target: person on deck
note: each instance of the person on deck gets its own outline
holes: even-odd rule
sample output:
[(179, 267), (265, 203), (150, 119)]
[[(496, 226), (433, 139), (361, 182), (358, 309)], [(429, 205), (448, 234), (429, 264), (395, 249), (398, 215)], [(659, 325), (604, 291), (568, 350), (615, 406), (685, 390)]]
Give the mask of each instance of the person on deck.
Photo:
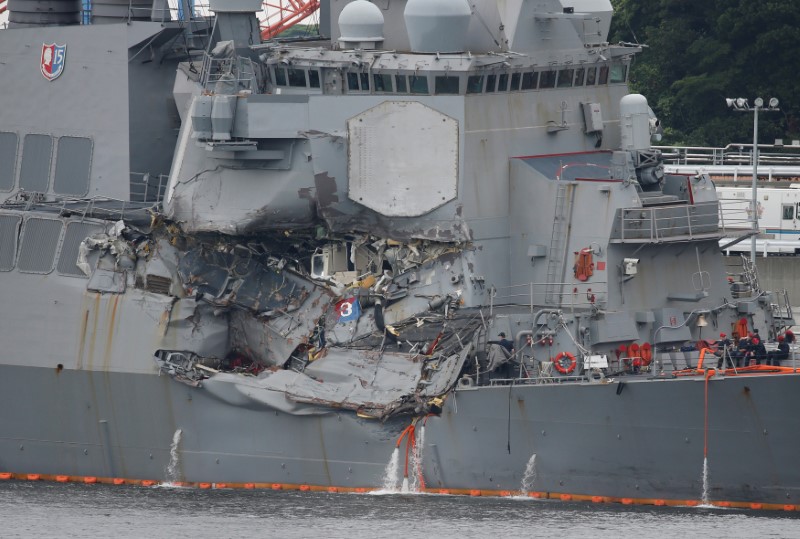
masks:
[(499, 332), (499, 340), (487, 341), (487, 344), (492, 345), (489, 349), (489, 360), (487, 368), (488, 372), (496, 372), (503, 378), (510, 378), (512, 370), (511, 360), (513, 357), (514, 349), (513, 342), (507, 339), (505, 332)]
[(504, 347), (510, 353), (508, 354), (513, 354), (514, 347), (512, 341), (507, 339), (505, 332), (500, 332), (498, 336), (501, 337), (497, 343)]
[(748, 359), (750, 344), (749, 339), (747, 335), (744, 335), (742, 338), (738, 339), (735, 352), (732, 355), (732, 359), (735, 360), (736, 367), (747, 366), (749, 362), (749, 357)]
[(777, 350), (770, 351), (767, 355), (767, 360), (766, 365), (779, 366), (782, 360), (788, 359), (789, 355), (789, 346), (786, 341), (784, 336), (778, 336), (778, 345)]
[(719, 358), (717, 364), (717, 368), (722, 368), (726, 357), (730, 359), (732, 356), (732, 342), (725, 333), (720, 333), (720, 338), (715, 344), (716, 346), (715, 355)]
[(750, 364), (760, 365), (762, 361), (766, 361), (767, 357), (767, 352), (763, 343), (757, 333), (751, 334), (750, 345)]

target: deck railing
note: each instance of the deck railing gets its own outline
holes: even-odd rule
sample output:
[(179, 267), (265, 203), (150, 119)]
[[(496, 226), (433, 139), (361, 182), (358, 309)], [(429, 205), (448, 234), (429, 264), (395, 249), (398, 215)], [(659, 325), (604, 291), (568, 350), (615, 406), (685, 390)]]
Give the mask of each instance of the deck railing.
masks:
[(719, 208), (716, 201), (686, 205), (674, 205), (662, 207), (650, 207), (622, 208), (618, 210), (616, 222), (611, 235), (612, 243), (661, 243), (715, 238), (719, 238)]

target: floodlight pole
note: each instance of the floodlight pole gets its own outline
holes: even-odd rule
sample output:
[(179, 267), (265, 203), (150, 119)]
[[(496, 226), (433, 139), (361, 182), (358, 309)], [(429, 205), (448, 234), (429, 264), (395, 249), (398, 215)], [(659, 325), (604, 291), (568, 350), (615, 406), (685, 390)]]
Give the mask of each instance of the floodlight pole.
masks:
[(727, 98), (726, 101), (729, 107), (737, 111), (753, 112), (754, 123), (753, 128), (753, 150), (752, 157), (753, 161), (751, 214), (750, 218), (752, 226), (751, 249), (751, 261), (754, 267), (756, 263), (756, 241), (759, 230), (758, 225), (758, 207), (757, 190), (758, 168), (759, 153), (758, 146), (758, 122), (759, 110), (775, 111), (779, 111), (778, 105), (779, 103), (776, 98), (771, 98), (765, 108), (763, 99), (759, 98), (755, 99), (752, 108), (746, 98)]
[(751, 238), (751, 262), (754, 268), (756, 265), (756, 241), (759, 229), (758, 224), (758, 211), (757, 186), (758, 162), (759, 158), (758, 153), (758, 123), (759, 105), (757, 101), (753, 107), (754, 118), (753, 133), (753, 164), (752, 187), (752, 224), (753, 234)]

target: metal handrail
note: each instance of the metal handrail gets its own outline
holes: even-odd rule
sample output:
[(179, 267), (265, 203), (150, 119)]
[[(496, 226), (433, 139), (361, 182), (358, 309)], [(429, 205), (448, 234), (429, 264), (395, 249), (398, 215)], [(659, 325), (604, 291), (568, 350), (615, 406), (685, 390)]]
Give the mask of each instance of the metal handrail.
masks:
[[(569, 285), (571, 292), (558, 295), (563, 297), (559, 303), (567, 308), (571, 306), (577, 308), (590, 307), (603, 300), (596, 297), (603, 294), (606, 289), (607, 281), (593, 278), (589, 281), (576, 283), (572, 282), (557, 282), (553, 283), (541, 282), (532, 282), (515, 284), (502, 287), (494, 288), (494, 293), (492, 297), (493, 307), (498, 305), (497, 299), (503, 300), (500, 305), (511, 303), (527, 306), (544, 305), (548, 286), (559, 289)], [(589, 300), (590, 296), (594, 297), (595, 301)], [(568, 297), (575, 301), (568, 301)]]
[[(715, 210), (714, 214), (719, 216), (718, 202), (713, 202), (704, 202), (686, 206), (621, 208), (619, 233), (621, 241), (630, 240), (645, 240), (656, 243), (665, 241), (671, 238), (686, 237), (693, 239), (700, 235), (719, 233), (719, 219), (707, 222), (702, 222), (700, 217), (707, 217), (712, 213), (698, 212), (713, 205)], [(647, 222), (647, 230), (642, 227)]]
[[(700, 165), (717, 166), (752, 165), (753, 157), (753, 144), (741, 143), (743, 144), (730, 144), (722, 148), (714, 147), (674, 146), (657, 146), (653, 148), (660, 151), (666, 164), (679, 165)], [(758, 144), (758, 159), (759, 165), (800, 166), (800, 141), (792, 141), (792, 145)]]

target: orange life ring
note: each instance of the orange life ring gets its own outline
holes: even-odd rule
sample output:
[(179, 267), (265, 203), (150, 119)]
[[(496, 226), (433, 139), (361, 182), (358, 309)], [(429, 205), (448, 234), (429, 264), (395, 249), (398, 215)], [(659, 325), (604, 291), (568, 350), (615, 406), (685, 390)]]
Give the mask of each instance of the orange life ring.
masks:
[(568, 352), (561, 352), (553, 359), (553, 364), (557, 371), (562, 374), (571, 374), (575, 370), (577, 362), (575, 356)]
[(652, 348), (649, 342), (646, 342), (641, 345), (640, 350), (640, 355), (644, 366), (650, 365), (652, 358)]

